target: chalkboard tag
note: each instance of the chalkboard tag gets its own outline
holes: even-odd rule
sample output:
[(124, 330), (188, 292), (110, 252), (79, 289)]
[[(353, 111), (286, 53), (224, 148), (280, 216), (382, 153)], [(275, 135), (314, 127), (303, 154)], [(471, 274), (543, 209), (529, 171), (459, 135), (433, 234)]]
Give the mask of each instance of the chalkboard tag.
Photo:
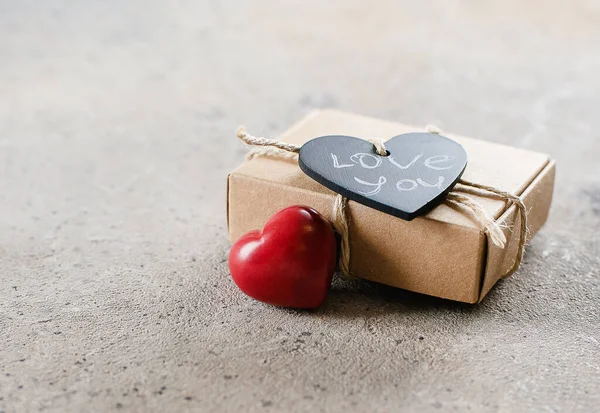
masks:
[(373, 143), (355, 137), (336, 135), (320, 137), (307, 142), (299, 150), (299, 166), (304, 173), (326, 187), (352, 200), (405, 220), (410, 220), (429, 211), (440, 202), (459, 180), (466, 167), (467, 161), (467, 153), (461, 145), (446, 137), (430, 133), (409, 133), (396, 136), (384, 143), (388, 153), (385, 157), (376, 153)]

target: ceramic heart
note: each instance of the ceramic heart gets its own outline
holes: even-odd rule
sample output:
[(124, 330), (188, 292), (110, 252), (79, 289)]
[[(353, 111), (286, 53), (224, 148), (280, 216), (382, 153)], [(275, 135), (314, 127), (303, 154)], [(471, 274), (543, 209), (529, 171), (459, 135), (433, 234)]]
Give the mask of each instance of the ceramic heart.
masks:
[(373, 143), (353, 137), (336, 135), (320, 137), (307, 142), (301, 147), (299, 155), (299, 165), (303, 172), (323, 185), (349, 199), (406, 220), (410, 220), (428, 211), (438, 204), (457, 182), (466, 168), (467, 154), (463, 147), (451, 139), (433, 133), (410, 133), (397, 136), (385, 142), (388, 156), (377, 155)]
[(242, 291), (251, 297), (260, 301), (279, 306), (295, 308), (316, 308), (323, 303), (329, 290), (336, 263), (336, 244), (334, 232), (330, 224), (314, 209), (303, 206), (292, 206), (279, 211), (265, 225), (263, 231), (251, 231), (239, 238), (232, 247), (229, 257), (229, 268), (235, 282)]

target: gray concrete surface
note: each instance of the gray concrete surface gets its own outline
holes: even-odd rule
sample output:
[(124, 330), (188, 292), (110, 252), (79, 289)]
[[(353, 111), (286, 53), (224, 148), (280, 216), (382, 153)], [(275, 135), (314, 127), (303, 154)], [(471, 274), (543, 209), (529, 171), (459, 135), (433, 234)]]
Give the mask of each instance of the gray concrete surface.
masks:
[[(600, 384), (600, 139), (600, 8), (596, 1), (496, 1), (492, 2), (322, 1), (32, 1), (0, 0), (0, 336), (0, 412), (65, 411), (332, 411), (432, 411), (598, 411)], [(276, 134), (315, 107), (332, 107), (415, 124), (435, 123), (446, 130), (549, 153), (558, 160), (556, 195), (549, 222), (530, 245), (523, 267), (514, 277), (500, 283), (480, 306), (461, 305), (362, 282), (337, 282), (325, 307), (313, 312), (282, 310), (251, 301), (237, 291), (228, 274), (225, 210), (225, 174), (242, 161), (244, 150), (232, 135), (239, 122), (262, 134)]]

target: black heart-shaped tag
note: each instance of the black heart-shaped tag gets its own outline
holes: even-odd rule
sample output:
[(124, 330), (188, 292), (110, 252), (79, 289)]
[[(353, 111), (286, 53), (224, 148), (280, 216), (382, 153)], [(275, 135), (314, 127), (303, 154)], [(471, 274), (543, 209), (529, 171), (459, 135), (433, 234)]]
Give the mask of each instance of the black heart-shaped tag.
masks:
[(397, 136), (385, 142), (388, 156), (377, 155), (373, 144), (365, 140), (347, 136), (325, 136), (314, 139), (302, 145), (299, 155), (299, 166), (304, 173), (326, 187), (354, 201), (406, 220), (410, 220), (430, 210), (443, 199), (460, 178), (466, 167), (467, 155), (463, 147), (451, 139), (433, 133), (410, 133)]

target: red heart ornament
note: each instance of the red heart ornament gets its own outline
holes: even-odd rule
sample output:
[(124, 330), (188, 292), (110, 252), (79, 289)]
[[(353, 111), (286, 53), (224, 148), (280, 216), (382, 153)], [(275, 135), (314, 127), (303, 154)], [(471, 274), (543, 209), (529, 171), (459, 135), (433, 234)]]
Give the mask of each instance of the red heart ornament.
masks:
[(335, 235), (329, 222), (313, 209), (305, 206), (291, 206), (280, 211), (270, 218), (261, 231), (251, 231), (242, 236), (233, 244), (229, 257), (229, 268), (234, 281), (243, 292), (254, 299), (273, 305), (294, 308), (315, 308), (320, 306), (326, 298), (331, 282), (336, 263), (336, 246)]

